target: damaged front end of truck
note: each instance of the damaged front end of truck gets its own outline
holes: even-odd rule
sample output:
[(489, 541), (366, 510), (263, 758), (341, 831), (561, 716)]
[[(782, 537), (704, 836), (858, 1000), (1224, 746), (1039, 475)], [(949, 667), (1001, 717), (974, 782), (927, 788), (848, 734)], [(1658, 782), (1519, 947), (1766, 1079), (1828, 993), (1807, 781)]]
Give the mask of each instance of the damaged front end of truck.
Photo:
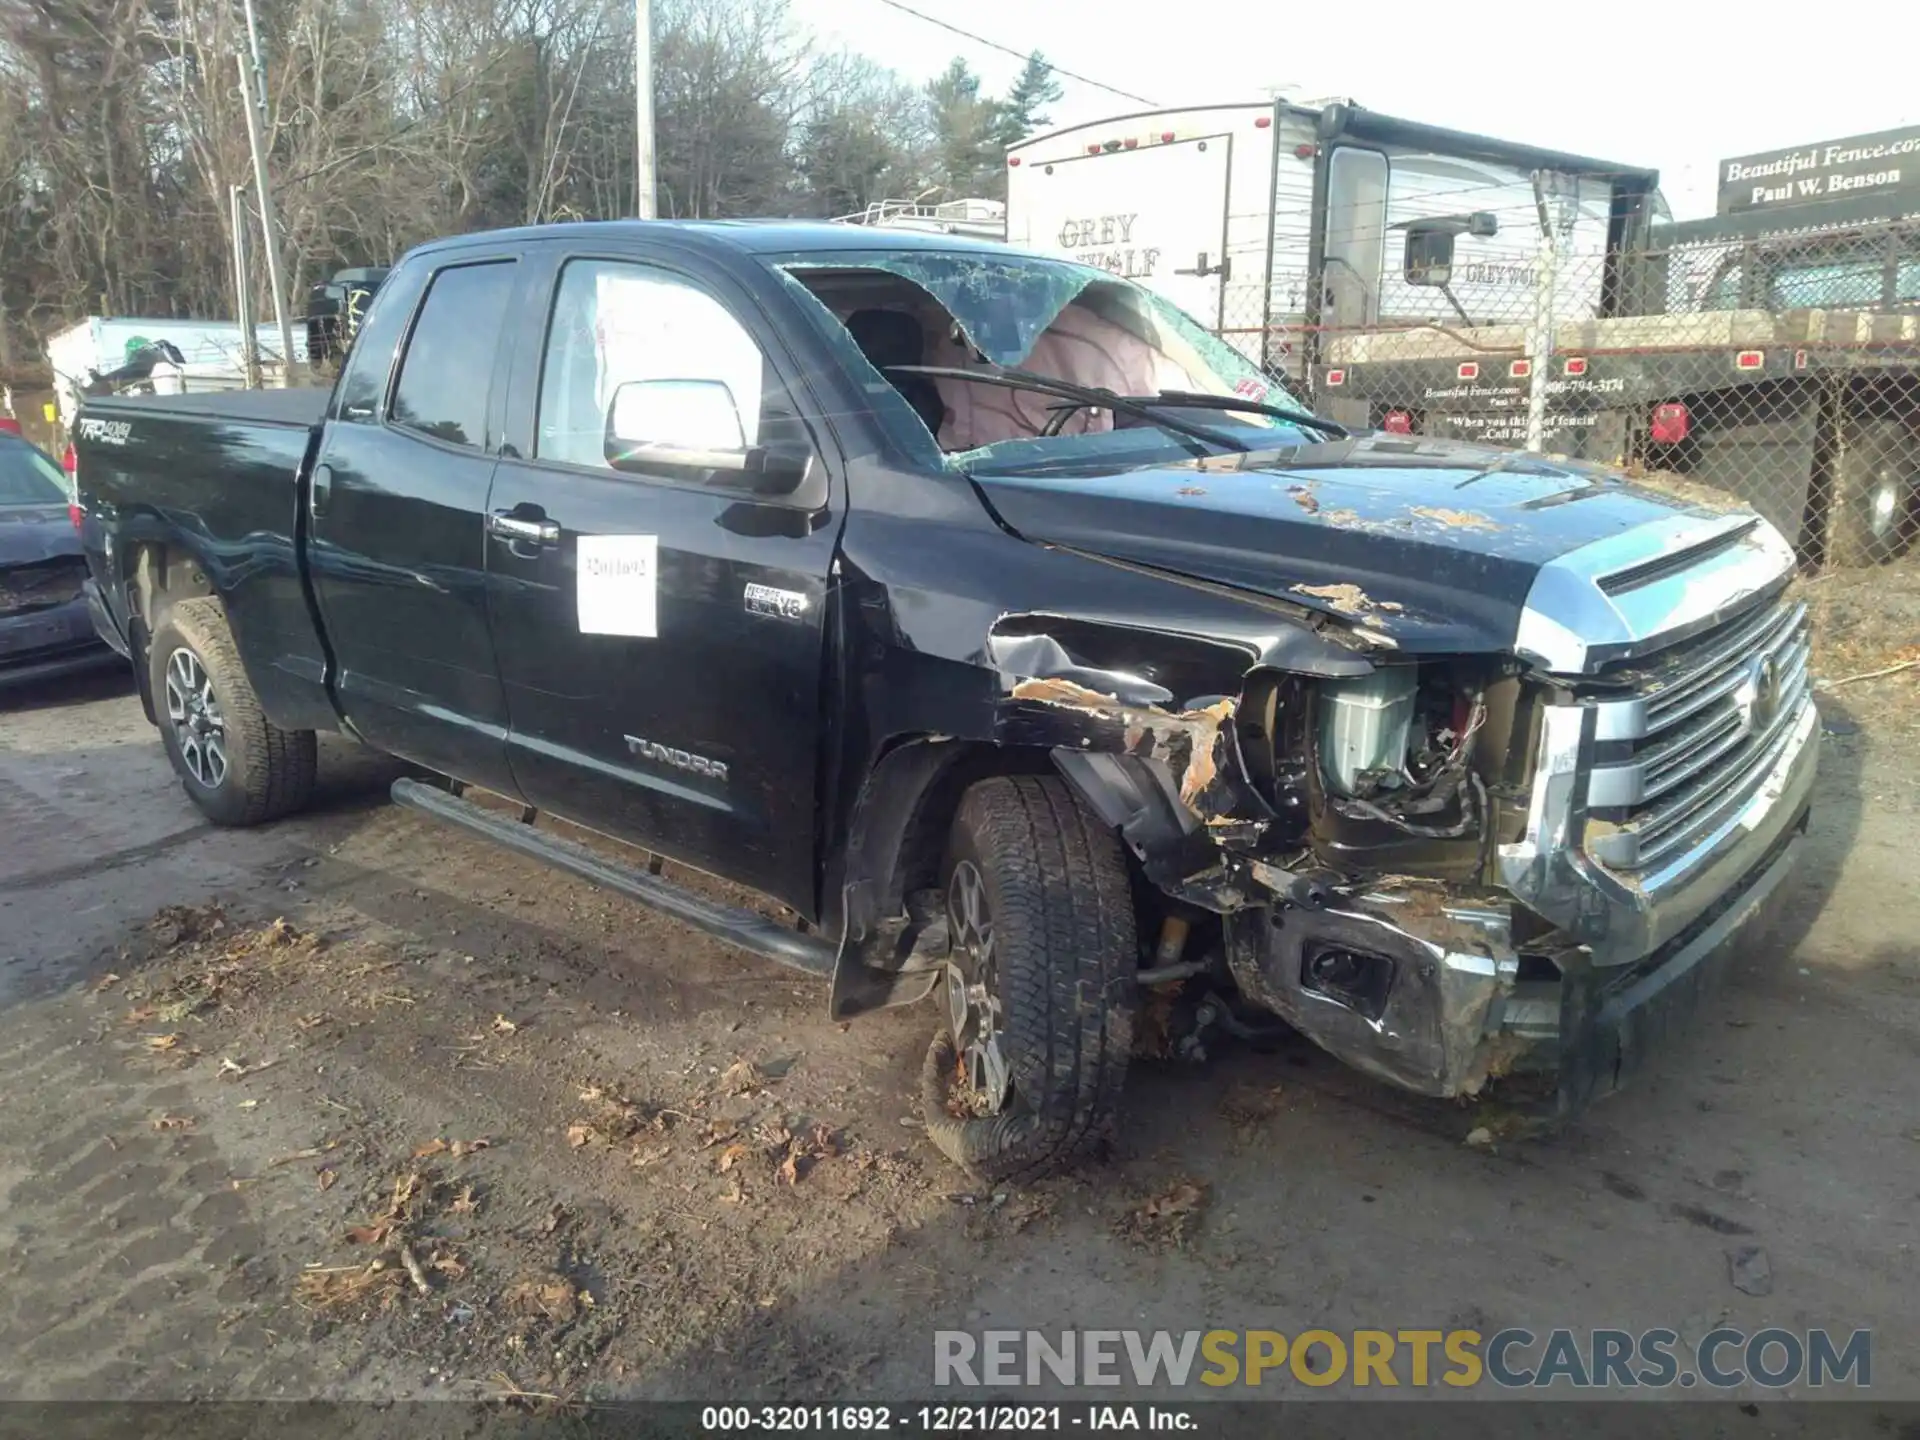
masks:
[[(1010, 743), (1048, 745), (1060, 770), (1126, 843), (1162, 903), (1147, 987), (1219, 988), (1279, 1017), (1348, 1063), (1406, 1088), (1439, 1096), (1470, 1094), (1523, 1060), (1544, 1037), (1506, 1023), (1521, 971), (1506, 898), (1496, 883), (1501, 816), (1525, 805), (1506, 757), (1524, 748), (1534, 723), (1517, 667), (1483, 660), (1381, 662), (1352, 677), (1305, 676), (1256, 666), (1228, 693), (1178, 696), (1157, 679), (1156, 643), (1180, 670), (1191, 658), (1187, 637), (1130, 636), (1136, 668), (1125, 671), (1077, 653), (1048, 629), (1048, 617), (1006, 616), (989, 645), (1007, 685), (1002, 734)], [(1226, 1002), (1178, 1007), (1187, 1033), (1164, 1037), (1171, 1051), (1204, 1049), (1206, 1023), (1235, 1024)]]
[(1529, 1076), (1524, 1102), (1565, 1116), (1614, 1086), (1706, 984), (1735, 934), (1768, 913), (1805, 823), (1816, 747), (1804, 610), (1784, 593), (1792, 564), (1777, 536), (1754, 521), (1659, 526), (1632, 554), (1616, 545), (1606, 572), (1642, 582), (1642, 610), (1610, 603), (1588, 553), (1541, 572), (1513, 654), (1409, 655), (1394, 642), (1392, 610), (1352, 588), (1310, 619), (1316, 639), (1363, 664), (1293, 669), (1259, 661), (1209, 686), (1198, 677), (1195, 636), (1106, 629), (1060, 616), (1004, 615), (987, 645), (1003, 684), (1001, 738), (1049, 748), (1055, 765), (1125, 842), (1151, 895), (1153, 948), (1141, 977), (1162, 1020), (1141, 1030), (1165, 1054), (1204, 1053), (1210, 1026), (1245, 1030), (1249, 1006), (1279, 1018), (1348, 1064), (1417, 1094), (1474, 1097), (1496, 1078)]

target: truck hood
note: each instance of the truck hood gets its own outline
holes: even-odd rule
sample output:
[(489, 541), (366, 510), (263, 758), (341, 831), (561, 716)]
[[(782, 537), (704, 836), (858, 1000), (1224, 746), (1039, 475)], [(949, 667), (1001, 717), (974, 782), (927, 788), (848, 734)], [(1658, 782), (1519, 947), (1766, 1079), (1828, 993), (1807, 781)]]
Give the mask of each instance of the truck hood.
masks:
[(1375, 436), (1095, 475), (973, 475), (973, 479), (1004, 523), (1025, 538), (1271, 596), (1387, 635), (1398, 648), (1415, 653), (1512, 651), (1529, 591), (1543, 566), (1575, 550), (1648, 525), (1672, 526), (1677, 517), (1723, 515), (1734, 506), (1656, 493), (1599, 467), (1441, 440)]

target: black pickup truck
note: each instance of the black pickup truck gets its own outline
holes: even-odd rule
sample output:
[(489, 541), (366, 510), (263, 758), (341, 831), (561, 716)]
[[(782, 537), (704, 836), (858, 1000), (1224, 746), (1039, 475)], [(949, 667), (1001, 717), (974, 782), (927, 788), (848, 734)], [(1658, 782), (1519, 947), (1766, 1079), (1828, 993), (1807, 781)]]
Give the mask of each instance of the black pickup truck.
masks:
[[(1431, 1096), (1473, 1095), (1494, 1079), (1561, 1115), (1614, 1086), (1778, 893), (1807, 817), (1818, 735), (1789, 546), (1753, 514), (1690, 508), (1592, 467), (1420, 437), (1351, 434), (1309, 413), (1166, 301), (1110, 273), (969, 240), (816, 224), (628, 223), (470, 235), (411, 252), (380, 287), (334, 391), (97, 399), (77, 423), (96, 624), (127, 657), (189, 797), (217, 823), (247, 825), (298, 811), (312, 791), (316, 730), (342, 729), (429, 772), (395, 784), (396, 800), (661, 908), (705, 931), (828, 979), (836, 1018), (937, 995), (942, 1017), (922, 1074), (928, 1132), (944, 1152), (984, 1177), (1020, 1180), (1101, 1145), (1132, 1054), (1201, 1054), (1211, 1034), (1285, 1022), (1372, 1075)], [(789, 923), (697, 896), (659, 874), (658, 856), (725, 878), (784, 906)], [(641, 849), (630, 864), (571, 839), (545, 815)]]

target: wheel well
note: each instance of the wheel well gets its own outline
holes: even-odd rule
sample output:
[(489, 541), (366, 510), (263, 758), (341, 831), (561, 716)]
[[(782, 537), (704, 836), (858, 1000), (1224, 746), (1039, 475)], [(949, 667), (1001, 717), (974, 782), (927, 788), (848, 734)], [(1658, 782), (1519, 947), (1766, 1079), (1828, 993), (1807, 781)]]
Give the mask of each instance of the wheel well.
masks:
[(904, 830), (894, 865), (894, 893), (901, 896), (939, 885), (947, 836), (965, 791), (978, 781), (1001, 775), (1056, 773), (1049, 752), (1041, 747), (1001, 746), (980, 742), (966, 744), (920, 791)]
[(140, 620), (149, 636), (158, 629), (172, 607), (182, 599), (207, 597), (214, 594), (214, 587), (196, 557), (183, 548), (160, 543), (149, 543), (136, 546), (130, 560), (129, 597), (134, 615)]

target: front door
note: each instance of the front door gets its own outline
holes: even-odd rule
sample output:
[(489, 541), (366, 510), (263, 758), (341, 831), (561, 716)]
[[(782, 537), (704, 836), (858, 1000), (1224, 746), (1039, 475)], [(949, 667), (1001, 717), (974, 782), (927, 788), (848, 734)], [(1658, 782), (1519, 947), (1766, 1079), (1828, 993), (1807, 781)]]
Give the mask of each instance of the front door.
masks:
[(508, 257), (473, 261), (465, 256), (432, 274), (420, 306), (380, 309), (378, 334), (370, 330), (355, 344), (310, 482), (310, 564), (334, 662), (338, 699), (348, 720), (372, 745), (439, 771), (511, 794), (505, 742), (507, 713), (488, 626), (483, 512), (492, 478), (507, 366), (495, 362), (521, 267)]
[[(785, 377), (796, 373), (751, 302), (726, 280), (655, 261), (566, 252), (556, 245), (550, 280), (527, 305), (525, 322), (544, 342), (524, 347), (515, 368), (509, 425), (521, 457), (501, 459), (490, 496), (489, 606), (510, 721), (509, 758), (521, 793), (536, 806), (774, 895), (811, 917), (816, 906), (815, 845), (826, 613), (841, 507), (825, 464), (827, 435), (803, 421)], [(814, 480), (792, 498), (761, 499), (715, 475), (662, 465), (640, 474), (614, 470), (605, 459), (606, 408), (622, 382), (663, 379), (722, 381), (731, 394), (747, 444), (802, 443), (815, 448)]]

